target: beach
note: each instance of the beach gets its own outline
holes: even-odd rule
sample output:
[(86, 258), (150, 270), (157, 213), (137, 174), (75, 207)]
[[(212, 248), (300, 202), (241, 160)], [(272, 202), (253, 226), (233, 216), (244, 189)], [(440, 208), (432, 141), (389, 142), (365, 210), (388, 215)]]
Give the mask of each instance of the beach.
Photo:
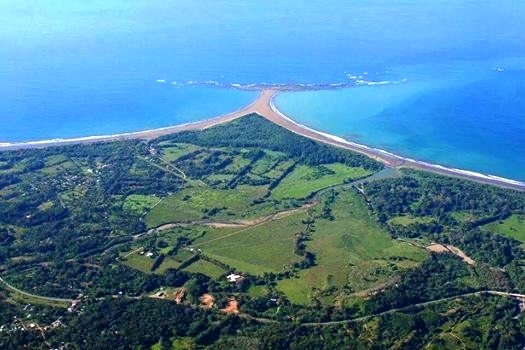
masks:
[(274, 98), (282, 90), (278, 89), (266, 89), (261, 91), (259, 97), (249, 105), (234, 112), (197, 122), (189, 123), (168, 127), (129, 133), (66, 139), (58, 139), (20, 143), (8, 143), (0, 144), (0, 151), (33, 148), (40, 148), (53, 146), (135, 139), (152, 139), (162, 136), (184, 131), (201, 130), (234, 120), (249, 114), (257, 114), (272, 122), (297, 134), (323, 143), (357, 152), (379, 161), (392, 168), (410, 168), (428, 171), (443, 175), (456, 177), (516, 190), (525, 191), (525, 183), (492, 175), (488, 175), (461, 169), (450, 168), (439, 165), (399, 156), (383, 150), (348, 141), (340, 137), (312, 129), (296, 122), (279, 111), (274, 104)]

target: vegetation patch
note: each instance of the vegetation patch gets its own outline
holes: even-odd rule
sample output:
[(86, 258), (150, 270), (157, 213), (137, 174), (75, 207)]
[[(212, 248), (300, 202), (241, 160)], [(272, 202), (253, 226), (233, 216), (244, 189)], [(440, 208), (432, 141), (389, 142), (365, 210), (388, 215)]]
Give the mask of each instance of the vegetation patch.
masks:
[(194, 246), (202, 249), (203, 253), (241, 271), (259, 275), (265, 272), (278, 272), (290, 267), (294, 263), (300, 260), (299, 256), (294, 254), (295, 240), (295, 235), (305, 229), (303, 221), (307, 218), (305, 213), (298, 213), (276, 220), (267, 222), (263, 224), (241, 229), (210, 229), (205, 236), (196, 240)]
[(315, 166), (299, 165), (290, 174), (286, 176), (272, 192), (272, 197), (277, 199), (290, 198), (304, 198), (315, 192), (324, 188), (336, 185), (369, 175), (369, 171), (359, 167), (350, 167), (346, 165), (337, 163), (329, 164)]
[(183, 156), (187, 155), (202, 148), (192, 144), (179, 143), (175, 144), (168, 143), (167, 145), (161, 148), (161, 156), (164, 160), (169, 162), (173, 162)]
[(387, 221), (390, 224), (404, 226), (408, 226), (412, 224), (427, 224), (432, 222), (436, 219), (432, 217), (418, 217), (410, 215), (402, 215), (404, 216), (399, 216), (393, 217)]
[(320, 218), (316, 220), (311, 238), (305, 249), (314, 253), (316, 257), (316, 266), (300, 271), (297, 278), (287, 279), (280, 281), (277, 288), (285, 293), (292, 302), (303, 304), (309, 304), (313, 299), (324, 300), (333, 304), (336, 300), (360, 291), (384, 285), (396, 275), (405, 270), (416, 266), (427, 257), (425, 250), (406, 243), (393, 240), (386, 231), (379, 226), (370, 215), (363, 199), (352, 189), (340, 190), (332, 209), (333, 219)]
[(196, 221), (209, 219), (210, 220), (220, 220), (231, 221), (258, 216), (267, 215), (280, 209), (272, 203), (267, 202), (255, 203), (254, 201), (262, 197), (266, 192), (264, 187), (249, 186), (243, 185), (233, 189), (216, 189), (205, 186), (197, 186), (184, 188), (183, 190), (166, 198), (147, 214), (145, 221), (149, 227), (157, 227), (167, 223)]
[(217, 279), (218, 278), (226, 273), (226, 271), (220, 267), (203, 259), (199, 259), (194, 262), (188, 266), (183, 268), (183, 270), (188, 272), (195, 273), (200, 273), (205, 275), (211, 278)]
[(160, 198), (156, 196), (152, 195), (147, 195), (133, 194), (128, 196), (127, 196), (123, 204), (123, 209), (128, 212), (132, 213), (139, 216), (145, 214), (149, 210), (155, 206), (160, 202)]
[(499, 221), (488, 224), (483, 227), (494, 233), (502, 235), (516, 240), (521, 242), (525, 245), (525, 215), (511, 215), (510, 217), (504, 220)]

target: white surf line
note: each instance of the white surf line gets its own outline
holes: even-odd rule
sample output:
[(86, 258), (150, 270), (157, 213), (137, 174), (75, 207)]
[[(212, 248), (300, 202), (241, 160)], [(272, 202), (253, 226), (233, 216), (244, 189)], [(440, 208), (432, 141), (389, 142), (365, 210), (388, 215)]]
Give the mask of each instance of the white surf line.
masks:
[(127, 132), (115, 134), (90, 136), (70, 138), (60, 138), (23, 142), (0, 142), (0, 151), (5, 150), (13, 150), (21, 148), (33, 148), (71, 144), (104, 141), (114, 141), (124, 139), (135, 139), (156, 137), (160, 137), (163, 132), (176, 132), (175, 129), (192, 127), (205, 129), (214, 125), (207, 125), (215, 121), (219, 123), (230, 120), (228, 118), (234, 119), (244, 115), (243, 113), (249, 114), (259, 99), (260, 95), (257, 98), (247, 105), (231, 112), (195, 121), (163, 127), (143, 130), (132, 132)]
[(140, 138), (140, 136), (150, 133), (160, 132), (174, 128), (186, 127), (195, 124), (199, 124), (212, 119), (208, 119), (206, 120), (186, 123), (165, 127), (125, 133), (105, 135), (88, 136), (84, 137), (70, 138), (60, 138), (26, 142), (0, 143), (0, 150), (11, 148), (38, 146), (56, 145), (72, 143), (90, 142), (116, 140), (123, 138)]
[(339, 143), (345, 144), (349, 146), (373, 153), (383, 154), (407, 163), (421, 166), (424, 169), (442, 171), (451, 174), (455, 174), (473, 179), (473, 178), (486, 181), (490, 183), (495, 183), (506, 184), (517, 187), (522, 190), (525, 190), (525, 183), (520, 181), (510, 179), (488, 174), (484, 174), (472, 171), (455, 168), (450, 168), (437, 164), (430, 163), (400, 156), (384, 150), (367, 146), (346, 140), (338, 136), (316, 130), (305, 125), (299, 123), (282, 113), (275, 105), (274, 100), (277, 95), (276, 93), (270, 100), (270, 107), (273, 111), (284, 119), (294, 124), (299, 127), (328, 138)]

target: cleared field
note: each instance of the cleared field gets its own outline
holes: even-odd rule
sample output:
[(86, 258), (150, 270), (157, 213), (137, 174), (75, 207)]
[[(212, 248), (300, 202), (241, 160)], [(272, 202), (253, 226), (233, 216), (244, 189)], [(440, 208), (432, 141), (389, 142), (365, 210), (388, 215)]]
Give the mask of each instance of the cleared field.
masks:
[(290, 198), (303, 198), (318, 190), (335, 185), (343, 183), (347, 181), (369, 175), (370, 172), (362, 168), (351, 167), (338, 163), (334, 163), (314, 167), (312, 166), (300, 165), (295, 168), (293, 172), (284, 178), (281, 182), (272, 192), (272, 197), (277, 199)]
[(464, 222), (464, 223), (468, 222), (472, 222), (478, 220), (482, 218), (483, 217), (478, 214), (474, 213), (470, 211), (456, 211), (451, 213), (452, 217), (459, 222)]
[(245, 158), (243, 154), (242, 153), (240, 154), (234, 155), (231, 159), (233, 160), (232, 161), (228, 166), (223, 169), (223, 172), (231, 174), (236, 174), (249, 164), (251, 162), (249, 159)]
[(251, 172), (252, 174), (262, 176), (267, 176), (270, 178), (277, 178), (280, 174), (278, 170), (274, 173), (269, 173), (274, 169), (280, 164), (281, 159), (285, 159), (285, 155), (279, 152), (273, 152), (265, 149), (265, 156), (258, 160), (254, 165)]
[(156, 227), (167, 223), (180, 222), (185, 222), (206, 219), (229, 221), (253, 217), (267, 215), (280, 209), (269, 203), (253, 205), (254, 200), (263, 196), (266, 191), (265, 187), (247, 186), (242, 185), (234, 189), (215, 189), (203, 186), (197, 187), (188, 187), (173, 195), (166, 198), (145, 216), (145, 223), (150, 227)]
[(154, 206), (159, 203), (160, 199), (159, 197), (150, 195), (143, 195), (134, 194), (127, 196), (123, 204), (123, 210), (134, 213), (137, 215), (141, 215)]
[(498, 234), (517, 240), (521, 242), (525, 245), (525, 215), (512, 215), (505, 220), (491, 223), (484, 226), (486, 228), (490, 231), (494, 233)]
[(50, 165), (45, 167), (39, 170), (48, 175), (53, 175), (69, 170), (79, 170), (78, 166), (73, 162), (69, 160), (60, 161), (56, 160), (49, 163), (53, 165)]
[(218, 278), (226, 273), (226, 271), (216, 265), (202, 259), (200, 259), (188, 266), (183, 269), (185, 271), (195, 273), (200, 273), (208, 276), (211, 278)]
[(248, 290), (248, 294), (252, 297), (254, 298), (266, 296), (268, 293), (268, 289), (264, 286), (256, 285), (252, 285)]
[(350, 189), (340, 191), (332, 209), (334, 221), (320, 218), (316, 220), (315, 231), (312, 235), (312, 240), (307, 243), (307, 250), (315, 253), (317, 260), (317, 266), (299, 272), (299, 277), (280, 281), (277, 288), (286, 294), (292, 302), (300, 304), (309, 304), (314, 296), (325, 302), (331, 304), (337, 299), (352, 293), (344, 292), (344, 286), (350, 287), (354, 292), (361, 291), (383, 285), (389, 281), (400, 270), (416, 266), (427, 257), (427, 253), (422, 249), (392, 239), (370, 216), (363, 199)]
[(179, 143), (180, 144), (172, 144), (172, 146), (162, 148), (161, 152), (161, 156), (165, 161), (172, 162), (183, 156), (202, 148), (196, 145)]
[[(141, 254), (137, 253), (133, 253), (128, 256), (122, 260), (123, 264), (124, 264), (134, 269), (142, 272), (148, 274), (152, 274), (151, 268), (156, 258), (151, 258)], [(153, 272), (156, 274), (161, 274), (165, 273), (168, 269), (172, 268), (176, 269), (180, 266), (181, 262), (171, 257), (166, 256), (163, 261), (161, 265)]]
[(304, 230), (303, 220), (307, 218), (305, 213), (300, 212), (280, 219), (255, 226), (242, 229), (211, 229), (201, 238), (195, 241), (194, 246), (202, 249), (203, 253), (241, 271), (259, 275), (265, 272), (280, 272), (287, 266), (296, 262), (300, 261), (300, 257), (294, 254), (295, 240), (295, 234)]
[(122, 260), (123, 264), (124, 264), (134, 269), (148, 274), (151, 273), (151, 267), (154, 261), (155, 260), (151, 258), (144, 255), (141, 255), (137, 253), (129, 254), (126, 258)]

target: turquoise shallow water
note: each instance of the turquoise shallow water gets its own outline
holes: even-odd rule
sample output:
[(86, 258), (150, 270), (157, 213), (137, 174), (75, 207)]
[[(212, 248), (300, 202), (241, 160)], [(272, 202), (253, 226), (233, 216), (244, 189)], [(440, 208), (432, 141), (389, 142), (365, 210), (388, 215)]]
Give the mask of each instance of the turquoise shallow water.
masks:
[(432, 1), (400, 0), (343, 1), (339, 0), (236, 1), (232, 0), (101, 0), (79, 1), (43, 0), (0, 1), (0, 143), (119, 133), (166, 126), (199, 120), (240, 108), (254, 97), (255, 93), (231, 88), (248, 85), (301, 84), (316, 87), (333, 84), (352, 87), (344, 90), (318, 91), (282, 95), (278, 101), (280, 107), (300, 122), (355, 140), (433, 162), (520, 179), (525, 177), (525, 161), (517, 154), (523, 147), (523, 91), (525, 4), (522, 0), (499, 1), (445, 0)]
[[(519, 59), (500, 62), (506, 69), (493, 69), (493, 62), (482, 62), (460, 69), (460, 76), (438, 74), (444, 67), (428, 67), (431, 74), (397, 84), (363, 86), (346, 89), (326, 91), (285, 93), (277, 96), (276, 105), (282, 112), (298, 122), (313, 128), (408, 157), (452, 167), (521, 180), (525, 180), (525, 76), (525, 70), (518, 66)], [(458, 62), (453, 67), (460, 67), (463, 63)]]

